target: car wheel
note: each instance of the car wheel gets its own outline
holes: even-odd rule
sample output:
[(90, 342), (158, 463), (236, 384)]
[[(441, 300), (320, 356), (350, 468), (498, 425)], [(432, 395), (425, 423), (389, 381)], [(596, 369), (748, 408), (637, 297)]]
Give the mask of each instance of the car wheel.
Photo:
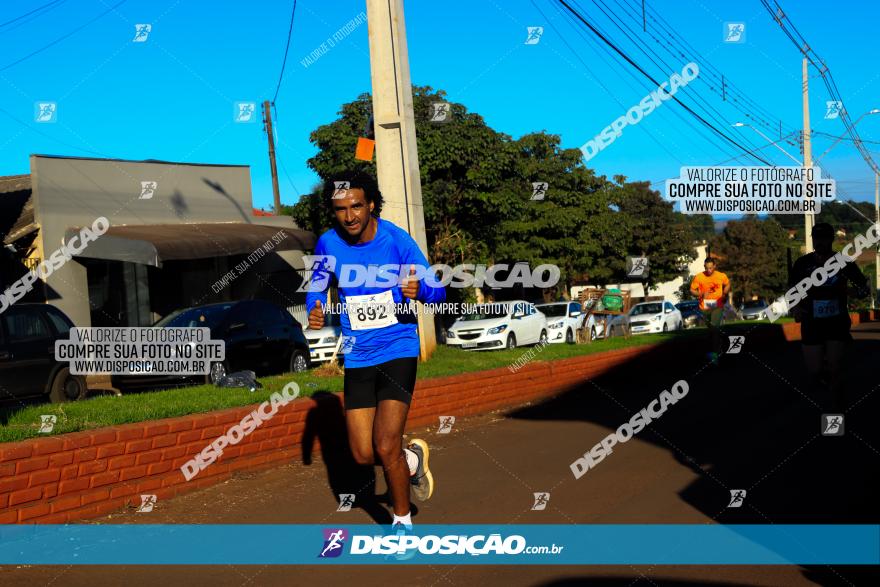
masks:
[(517, 347), (516, 339), (515, 335), (512, 333), (510, 333), (507, 338), (507, 344), (506, 348), (509, 349), (513, 349)]
[(574, 335), (571, 329), (567, 329), (565, 341), (568, 344), (572, 344), (575, 342), (574, 339)]
[(300, 350), (294, 350), (291, 356), (289, 372), (300, 373), (306, 371), (310, 367), (308, 358), (304, 352)]
[(677, 330), (683, 330), (683, 322), (679, 321), (678, 325)]
[(667, 332), (668, 330), (668, 324), (664, 322), (662, 330), (663, 332)]
[(86, 397), (88, 390), (84, 377), (71, 374), (68, 367), (60, 369), (51, 383), (50, 389), (49, 398), (52, 403), (60, 403), (79, 400)]
[(597, 340), (598, 336), (598, 334), (595, 326), (592, 326), (590, 332), (590, 340), (593, 341)]
[(228, 374), (227, 362), (215, 362), (211, 364), (211, 370), (205, 377), (205, 385), (213, 385), (212, 373), (213, 375), (215, 372), (218, 380)]
[(548, 336), (546, 330), (542, 330), (539, 339), (539, 344), (546, 345), (548, 342)]

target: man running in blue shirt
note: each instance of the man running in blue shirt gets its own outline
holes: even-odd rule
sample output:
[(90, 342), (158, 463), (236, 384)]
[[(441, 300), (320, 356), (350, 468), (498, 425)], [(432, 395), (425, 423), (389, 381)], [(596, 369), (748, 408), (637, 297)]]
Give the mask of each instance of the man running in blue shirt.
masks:
[[(380, 219), (382, 197), (374, 178), (359, 173), (341, 177), (325, 183), (323, 197), (335, 215), (336, 225), (319, 237), (314, 254), (326, 257), (314, 267), (306, 302), (310, 330), (323, 328), (328, 283), (336, 282), (343, 311), (340, 316), (342, 334), (351, 346), (345, 357), (344, 398), (348, 435), (353, 456), (359, 464), (382, 464), (394, 513), (392, 527), (399, 530), (412, 528), (409, 495), (410, 487), (421, 502), (433, 494), (434, 481), (429, 468), (429, 448), (424, 440), (414, 439), (404, 449), (402, 437), (415, 383), (420, 347), (415, 310), (393, 311), (415, 306), (410, 300), (432, 303), (445, 301), (445, 289), (433, 287), (416, 277), (415, 267), (426, 268), (429, 263), (410, 235), (390, 222)], [(392, 278), (383, 280), (382, 274), (391, 265)], [(360, 274), (368, 276), (365, 283), (351, 278)]]

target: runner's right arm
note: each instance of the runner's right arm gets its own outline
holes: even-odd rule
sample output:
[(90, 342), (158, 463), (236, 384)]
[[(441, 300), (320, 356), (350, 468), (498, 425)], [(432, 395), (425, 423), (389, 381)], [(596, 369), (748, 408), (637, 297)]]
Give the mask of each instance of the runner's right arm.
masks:
[[(323, 327), (324, 323), (324, 308), (326, 305), (328, 296), (327, 285), (330, 281), (331, 274), (327, 269), (322, 266), (318, 268), (312, 268), (312, 274), (306, 298), (306, 310), (308, 314), (309, 322), (309, 328), (317, 330)], [(314, 255), (327, 255), (323, 240), (319, 238), (315, 248)]]

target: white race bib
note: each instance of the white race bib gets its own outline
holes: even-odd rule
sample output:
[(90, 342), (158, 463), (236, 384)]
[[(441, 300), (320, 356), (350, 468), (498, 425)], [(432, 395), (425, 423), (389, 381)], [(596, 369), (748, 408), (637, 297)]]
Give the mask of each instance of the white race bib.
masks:
[(393, 310), (394, 300), (390, 289), (381, 293), (346, 297), (346, 308), (352, 330), (361, 330), (382, 328), (399, 323)]
[(813, 300), (813, 314), (814, 318), (828, 318), (836, 316), (840, 313), (840, 310), (838, 300), (833, 299), (831, 300)]
[(717, 305), (717, 299), (704, 299), (704, 307), (707, 309), (712, 309), (716, 307)]

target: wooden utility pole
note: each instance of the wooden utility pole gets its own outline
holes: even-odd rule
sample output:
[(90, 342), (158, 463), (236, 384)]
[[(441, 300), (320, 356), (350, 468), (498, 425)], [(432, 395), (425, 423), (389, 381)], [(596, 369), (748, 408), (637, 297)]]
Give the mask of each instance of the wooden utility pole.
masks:
[(275, 153), (274, 136), (272, 124), (272, 120), (270, 106), (270, 102), (267, 100), (263, 102), (263, 114), (264, 128), (267, 134), (268, 140), (269, 157), (272, 180), (275, 215), (281, 215), (281, 204)]
[[(802, 74), (803, 78), (802, 87), (803, 111), (803, 150), (804, 154), (803, 165), (805, 170), (810, 169), (812, 165), (811, 136), (809, 109), (808, 82), (808, 59), (804, 56), (802, 67)], [(804, 217), (805, 241), (805, 253), (810, 253), (813, 249), (813, 245), (811, 232), (815, 222), (814, 215), (808, 212)]]
[[(428, 258), (420, 180), (411, 84), (402, 0), (366, 0), (368, 21), (377, 171), (379, 186), (384, 198), (382, 216), (408, 232)], [(436, 347), (436, 337), (432, 315), (425, 316), (421, 310), (418, 314), (420, 342), (420, 358), (426, 361)]]

